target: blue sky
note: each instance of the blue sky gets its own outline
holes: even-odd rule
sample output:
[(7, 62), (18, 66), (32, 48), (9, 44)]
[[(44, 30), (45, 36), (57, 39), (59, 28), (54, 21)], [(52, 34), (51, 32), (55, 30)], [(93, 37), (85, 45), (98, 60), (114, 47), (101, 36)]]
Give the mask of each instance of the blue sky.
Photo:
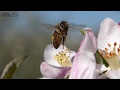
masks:
[(24, 24), (29, 22), (28, 21), (27, 19), (30, 19), (26, 17), (29, 17), (27, 16), (32, 14), (35, 15), (43, 21), (40, 22), (46, 23), (50, 23), (55, 25), (60, 22), (60, 21), (65, 20), (71, 23), (80, 24), (86, 24), (87, 26), (88, 27), (93, 28), (93, 29), (97, 27), (97, 29), (102, 21), (103, 20), (107, 17), (109, 17), (116, 21), (116, 22), (120, 22), (120, 12), (116, 11), (23, 11), (21, 12), (22, 11), (18, 12), (19, 14), (19, 20), (16, 21), (16, 24), (21, 25), (26, 25)]
[(38, 15), (42, 16), (43, 20), (43, 22), (54, 23), (54, 24), (57, 23), (62, 20), (65, 20), (72, 23), (81, 24), (85, 24), (89, 27), (92, 27), (96, 24), (100, 24), (101, 21), (107, 17), (109, 17), (113, 19), (117, 22), (119, 22), (120, 20), (120, 13), (116, 11), (42, 11), (40, 12), (36, 12), (37, 15), (40, 16)]

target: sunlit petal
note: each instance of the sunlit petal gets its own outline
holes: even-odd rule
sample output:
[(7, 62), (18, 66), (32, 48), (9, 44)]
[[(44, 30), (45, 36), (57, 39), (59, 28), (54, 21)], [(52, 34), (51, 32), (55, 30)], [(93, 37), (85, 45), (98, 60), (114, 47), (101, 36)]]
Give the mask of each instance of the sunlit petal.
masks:
[(44, 58), (45, 62), (51, 65), (59, 67), (63, 67), (55, 60), (53, 60), (53, 56), (59, 52), (62, 52), (60, 51), (64, 50), (68, 48), (64, 45), (64, 49), (63, 50), (63, 45), (60, 45), (58, 49), (55, 49), (52, 44), (50, 44), (45, 48), (44, 53)]
[(98, 40), (97, 38), (98, 42), (98, 48), (102, 50), (105, 48), (109, 48), (108, 45), (109, 44), (113, 45), (110, 47), (113, 48), (114, 42), (118, 42), (117, 43), (118, 46), (120, 43), (120, 25), (118, 25), (115, 21), (110, 18), (106, 18), (101, 22), (100, 29), (98, 35)]

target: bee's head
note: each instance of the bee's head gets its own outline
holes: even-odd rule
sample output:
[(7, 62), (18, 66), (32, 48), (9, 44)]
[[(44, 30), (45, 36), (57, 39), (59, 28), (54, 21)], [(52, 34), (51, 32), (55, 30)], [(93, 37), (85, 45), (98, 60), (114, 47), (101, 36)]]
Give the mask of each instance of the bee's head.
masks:
[(60, 23), (60, 27), (63, 29), (68, 29), (69, 25), (68, 22), (64, 21), (61, 21)]

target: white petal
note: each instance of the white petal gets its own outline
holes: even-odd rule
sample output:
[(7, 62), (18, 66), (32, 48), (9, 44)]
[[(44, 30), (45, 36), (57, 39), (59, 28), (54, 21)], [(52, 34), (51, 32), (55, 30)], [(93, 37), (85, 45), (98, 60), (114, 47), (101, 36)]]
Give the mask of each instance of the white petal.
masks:
[(64, 44), (64, 48), (63, 50), (63, 45), (60, 45), (58, 49), (55, 49), (52, 44), (50, 44), (45, 48), (44, 53), (44, 58), (45, 62), (51, 65), (59, 67), (63, 67), (55, 60), (53, 60), (53, 56), (59, 52), (61, 52), (61, 51), (66, 49), (67, 48)]
[(118, 42), (117, 43), (118, 46), (120, 43), (120, 25), (118, 25), (115, 21), (110, 18), (105, 18), (101, 23), (99, 32), (98, 37), (97, 41), (98, 39), (98, 48), (102, 50), (104, 50), (104, 48), (109, 48), (108, 45), (109, 44), (113, 45), (110, 47), (113, 48), (114, 42)]
[[(50, 44), (45, 48), (44, 53), (44, 58), (45, 62), (53, 66), (60, 67), (62, 67), (57, 61), (53, 59), (54, 55), (58, 54), (58, 52), (60, 52), (68, 48), (64, 45), (64, 49), (63, 50), (63, 45), (60, 45), (58, 49), (55, 49), (52, 44)], [(76, 54), (76, 52), (74, 51), (70, 51), (70, 61)], [(66, 54), (69, 55), (69, 53)]]
[(111, 70), (107, 73), (105, 74), (111, 79), (120, 79), (120, 70)]
[(112, 68), (108, 67), (107, 67), (103, 64), (101, 68), (101, 70), (102, 72), (108, 70), (108, 71)]

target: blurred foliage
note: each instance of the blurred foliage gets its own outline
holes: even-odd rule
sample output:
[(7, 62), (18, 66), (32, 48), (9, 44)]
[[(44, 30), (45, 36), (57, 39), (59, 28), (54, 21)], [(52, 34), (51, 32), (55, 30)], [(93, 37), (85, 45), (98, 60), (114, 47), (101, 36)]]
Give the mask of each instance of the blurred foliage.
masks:
[[(41, 74), (39, 68), (40, 64), (43, 60), (43, 56), (44, 48), (45, 48), (47, 44), (51, 43), (51, 39), (50, 38), (48, 38), (52, 36), (45, 32), (40, 29), (40, 19), (37, 19), (41, 17), (36, 17), (33, 13), (29, 12), (18, 12), (18, 17), (1, 17), (0, 15), (0, 75), (2, 74), (3, 70), (8, 63), (15, 57), (22, 55), (27, 55), (29, 56), (20, 66), (16, 71), (12, 77), (14, 79), (27, 79), (32, 78), (32, 79), (41, 77)], [(19, 25), (16, 25), (16, 22), (19, 22), (19, 18), (24, 17), (25, 15), (27, 16), (26, 19), (28, 23), (24, 23), (27, 24), (23, 26)]]
[(15, 58), (6, 65), (0, 78), (3, 79), (11, 79), (12, 76), (18, 67), (19, 67), (23, 60), (24, 60), (29, 56), (26, 55), (22, 55), (24, 56), (20, 56)]

